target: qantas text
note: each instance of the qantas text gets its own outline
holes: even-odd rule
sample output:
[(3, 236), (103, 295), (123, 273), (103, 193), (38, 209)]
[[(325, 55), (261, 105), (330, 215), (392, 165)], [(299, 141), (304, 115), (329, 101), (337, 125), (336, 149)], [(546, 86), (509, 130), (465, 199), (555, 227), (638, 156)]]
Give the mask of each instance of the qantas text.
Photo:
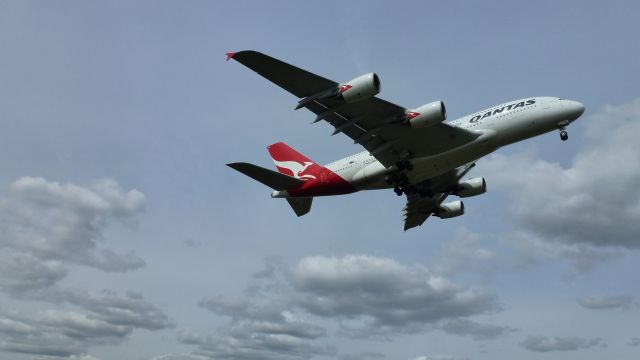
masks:
[(494, 115), (499, 114), (506, 110), (510, 110), (526, 106), (535, 104), (535, 99), (529, 99), (529, 100), (511, 104), (507, 105), (503, 107), (494, 109), (493, 111), (489, 111), (483, 114), (473, 116), (468, 122), (473, 123), (480, 121), (479, 120), (487, 118)]

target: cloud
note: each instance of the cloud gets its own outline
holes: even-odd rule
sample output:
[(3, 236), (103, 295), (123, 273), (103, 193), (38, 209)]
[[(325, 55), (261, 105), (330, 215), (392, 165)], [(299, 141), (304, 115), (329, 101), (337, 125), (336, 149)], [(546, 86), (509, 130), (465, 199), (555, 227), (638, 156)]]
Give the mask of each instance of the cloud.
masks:
[(207, 358), (198, 355), (190, 354), (184, 353), (186, 354), (166, 354), (154, 357), (150, 360), (206, 360)]
[(582, 306), (586, 308), (594, 310), (613, 309), (629, 309), (634, 305), (634, 301), (632, 297), (623, 295), (617, 296), (600, 296), (592, 295), (590, 296), (585, 296), (578, 299), (578, 303)]
[[(183, 331), (179, 337), (180, 342), (198, 347), (192, 354), (214, 359), (222, 358), (247, 359), (307, 358), (316, 355), (337, 355), (335, 348), (321, 344), (328, 335), (326, 328), (311, 323), (315, 320), (335, 320), (339, 326), (339, 334), (355, 338), (386, 338), (402, 333), (417, 333), (441, 327), (446, 331), (480, 339), (494, 338), (513, 330), (509, 328), (476, 323), (464, 319), (470, 316), (493, 312), (499, 309), (494, 295), (483, 289), (460, 286), (420, 265), (403, 265), (393, 259), (360, 255), (340, 257), (312, 256), (303, 258), (290, 267), (280, 259), (273, 257), (266, 259), (265, 269), (254, 275), (243, 296), (233, 297), (216, 295), (201, 300), (198, 305), (220, 316), (229, 317), (229, 322), (212, 334), (202, 334)], [(380, 357), (378, 353), (365, 352), (357, 354), (339, 354), (342, 359), (374, 359)]]
[(450, 334), (465, 336), (470, 336), (477, 340), (482, 340), (495, 339), (506, 335), (517, 330), (506, 326), (499, 326), (488, 324), (484, 324), (466, 319), (454, 319), (445, 322), (439, 325), (438, 328)]
[(580, 121), (585, 127), (587, 136), (568, 167), (537, 158), (534, 154), (521, 152), (511, 155), (495, 154), (483, 161), (482, 167), (489, 175), (493, 188), (508, 193), (509, 215), (516, 221), (520, 234), (513, 234), (517, 238), (541, 243), (538, 250), (554, 252), (558, 255), (571, 258), (577, 266), (584, 270), (598, 262), (615, 256), (615, 250), (640, 248), (640, 222), (636, 221), (640, 216), (640, 192), (634, 190), (640, 182), (640, 167), (629, 165), (640, 163), (640, 144), (635, 138), (640, 131), (640, 98), (627, 104), (616, 106), (607, 106), (599, 112)]
[[(104, 179), (95, 181), (88, 187), (83, 187), (72, 184), (61, 184), (34, 177), (23, 177), (10, 185), (8, 197), (0, 203), (0, 246), (4, 252), (3, 256), (16, 259), (31, 257), (43, 262), (49, 262), (49, 269), (55, 273), (60, 271), (55, 262), (88, 266), (102, 270), (120, 272), (136, 269), (144, 265), (144, 261), (132, 253), (118, 254), (108, 249), (99, 247), (103, 231), (113, 220), (129, 225), (133, 225), (137, 216), (144, 210), (145, 198), (143, 194), (136, 190), (124, 192), (114, 180)], [(42, 273), (43, 268), (36, 268), (33, 261), (28, 260), (26, 264), (19, 264), (28, 274), (31, 270)]]
[(361, 352), (363, 353), (351, 354), (346, 354), (340, 355), (339, 359), (342, 360), (375, 360), (384, 359), (385, 357), (382, 353), (376, 352)]
[(316, 345), (316, 340), (327, 336), (327, 331), (322, 327), (304, 321), (282, 307), (282, 303), (261, 303), (239, 298), (231, 298), (216, 296), (201, 301), (199, 305), (219, 315), (231, 317), (231, 321), (227, 325), (220, 328), (217, 334), (213, 335), (183, 333), (178, 337), (181, 343), (199, 346), (195, 354), (210, 358), (254, 359), (305, 358), (314, 355), (331, 355), (336, 352), (332, 347), (323, 345)]
[(144, 208), (145, 196), (137, 190), (124, 191), (115, 181), (106, 179), (94, 181), (87, 187), (70, 184), (61, 184), (34, 177), (23, 177), (10, 185), (7, 194), (0, 201), (0, 289), (3, 293), (24, 302), (38, 302), (39, 311), (27, 313), (17, 311), (0, 313), (0, 351), (35, 355), (39, 359), (95, 359), (88, 354), (89, 347), (122, 343), (135, 329), (160, 330), (173, 326), (164, 312), (144, 299), (142, 294), (130, 291), (122, 295), (109, 290), (97, 291), (66, 288), (60, 284), (66, 277), (71, 266), (85, 266), (108, 272), (122, 272), (136, 269), (144, 265), (144, 261), (132, 253), (119, 254), (104, 246), (104, 230), (114, 221), (132, 227)]
[(121, 343), (135, 328), (158, 330), (172, 326), (165, 314), (138, 294), (128, 292), (124, 297), (110, 291), (104, 291), (98, 294), (80, 290), (56, 290), (55, 293), (42, 294), (38, 300), (59, 303), (63, 302), (80, 307), (84, 312), (49, 309), (26, 315), (18, 313), (0, 313), (0, 349), (5, 351), (46, 356), (79, 356), (87, 353), (90, 346)]
[(538, 352), (563, 351), (573, 351), (581, 349), (585, 349), (595, 347), (607, 347), (602, 338), (586, 339), (575, 337), (556, 337), (534, 336), (529, 336), (519, 345), (531, 351)]
[(291, 271), (291, 281), (296, 294), (296, 305), (307, 312), (320, 317), (351, 319), (364, 319), (366, 328), (364, 332), (372, 331), (376, 333), (416, 332), (430, 324), (434, 324), (443, 319), (457, 318), (490, 312), (498, 309), (495, 297), (484, 289), (457, 286), (444, 277), (433, 274), (425, 267), (418, 265), (406, 266), (388, 258), (381, 258), (358, 255), (339, 258), (318, 256), (303, 258)]
[(634, 337), (626, 344), (629, 346), (635, 347), (640, 346), (640, 337)]
[(414, 358), (408, 359), (411, 360), (463, 360), (466, 358), (462, 358), (451, 355), (445, 354), (436, 354), (438, 355), (426, 356), (419, 356)]

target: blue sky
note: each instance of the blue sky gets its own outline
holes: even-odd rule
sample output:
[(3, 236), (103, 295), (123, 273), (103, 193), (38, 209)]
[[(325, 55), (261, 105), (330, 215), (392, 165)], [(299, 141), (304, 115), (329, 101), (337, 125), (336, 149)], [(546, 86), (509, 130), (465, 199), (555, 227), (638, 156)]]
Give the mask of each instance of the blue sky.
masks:
[[(636, 2), (428, 2), (205, 2), (1, 1), (0, 6), (0, 272), (0, 357), (15, 359), (195, 359), (304, 358), (454, 360), (505, 357), (522, 359), (627, 358), (637, 354), (640, 338), (637, 283), (640, 203), (635, 187), (640, 177), (639, 159), (640, 73)], [(430, 219), (422, 228), (402, 232), (403, 199), (386, 190), (315, 200), (311, 213), (298, 219), (284, 201), (269, 199), (270, 190), (223, 165), (240, 160), (270, 167), (266, 146), (282, 140), (321, 164), (362, 150), (345, 136), (332, 135), (328, 124), (311, 125), (312, 113), (292, 110), (297, 99), (235, 62), (225, 62), (225, 52), (252, 48), (340, 82), (374, 70), (382, 80), (381, 98), (409, 107), (443, 99), (451, 119), (512, 99), (545, 95), (575, 99), (587, 105), (584, 116), (569, 128), (570, 140), (562, 143), (554, 132), (505, 148), (480, 161), (471, 175), (487, 178), (489, 193), (466, 200), (466, 216), (448, 220)], [(416, 304), (412, 293), (431, 300)]]

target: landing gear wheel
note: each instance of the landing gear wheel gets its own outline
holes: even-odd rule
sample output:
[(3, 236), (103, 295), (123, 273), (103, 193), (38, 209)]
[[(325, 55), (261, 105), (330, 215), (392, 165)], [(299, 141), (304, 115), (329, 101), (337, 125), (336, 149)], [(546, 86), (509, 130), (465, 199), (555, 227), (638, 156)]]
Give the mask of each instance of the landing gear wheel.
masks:
[(399, 187), (395, 187), (394, 190), (394, 192), (397, 194), (395, 195), (402, 196), (403, 192), (404, 191), (400, 188)]
[(562, 141), (566, 141), (568, 138), (568, 134), (566, 130), (561, 130), (560, 133), (560, 137)]
[(405, 166), (408, 171), (412, 171), (413, 169), (414, 168), (412, 163), (408, 161), (407, 161), (405, 165)]

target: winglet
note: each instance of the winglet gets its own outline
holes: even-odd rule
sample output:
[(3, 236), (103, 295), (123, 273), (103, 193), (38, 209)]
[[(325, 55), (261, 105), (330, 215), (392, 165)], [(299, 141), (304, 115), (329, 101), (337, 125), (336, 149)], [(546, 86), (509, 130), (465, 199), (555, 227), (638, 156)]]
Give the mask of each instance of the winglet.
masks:
[(228, 61), (233, 58), (233, 57), (235, 54), (235, 52), (227, 52), (226, 55), (227, 56), (226, 61)]

